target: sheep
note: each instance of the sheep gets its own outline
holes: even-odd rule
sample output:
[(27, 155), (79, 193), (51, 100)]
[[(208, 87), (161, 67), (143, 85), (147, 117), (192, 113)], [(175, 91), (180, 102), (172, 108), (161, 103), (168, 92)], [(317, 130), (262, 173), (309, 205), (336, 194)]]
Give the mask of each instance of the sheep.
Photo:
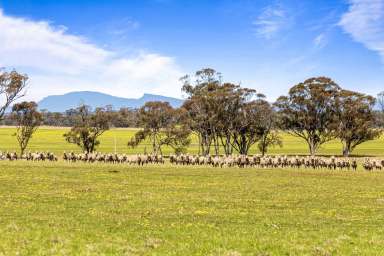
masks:
[[(266, 156), (262, 157), (259, 155), (250, 156), (244, 155), (216, 156), (200, 156), (186, 155), (180, 154), (182, 155), (170, 155), (170, 163), (180, 165), (192, 165), (196, 164), (203, 165), (210, 165), (214, 167), (223, 167), (225, 166), (230, 167), (237, 166), (241, 168), (246, 167), (269, 168), (299, 168), (303, 167), (317, 170), (321, 169), (338, 170), (357, 170), (358, 165), (356, 159), (338, 158), (334, 156), (328, 157), (312, 157), (308, 156), (304, 157), (294, 156), (289, 157), (287, 156)], [(383, 162), (375, 160), (371, 164), (375, 170), (379, 170), (383, 169)]]
[[(294, 168), (298, 169), (302, 168), (318, 170), (322, 169), (335, 170), (351, 170), (355, 171), (359, 168), (357, 159), (339, 158), (334, 156), (328, 157), (296, 156), (267, 156), (255, 155), (251, 156), (245, 155), (238, 155), (214, 156), (208, 155), (204, 156), (188, 154), (169, 155), (169, 160), (170, 164), (179, 165), (205, 165), (215, 167), (237, 167), (242, 168), (246, 167), (253, 168)], [(141, 154), (131, 155), (112, 153), (106, 153), (94, 152), (90, 153), (86, 152), (76, 154), (73, 152), (65, 152), (64, 150), (62, 160), (69, 162), (102, 163), (125, 164), (143, 166), (149, 164), (164, 164), (165, 162), (162, 155), (150, 154)], [(52, 152), (28, 152), (20, 156), (15, 152), (0, 152), (0, 160), (7, 160), (11, 161), (20, 160), (33, 161), (37, 162), (42, 161), (57, 161), (58, 159)], [(366, 158), (362, 163), (363, 169), (369, 171), (384, 169), (384, 160), (378, 159)]]

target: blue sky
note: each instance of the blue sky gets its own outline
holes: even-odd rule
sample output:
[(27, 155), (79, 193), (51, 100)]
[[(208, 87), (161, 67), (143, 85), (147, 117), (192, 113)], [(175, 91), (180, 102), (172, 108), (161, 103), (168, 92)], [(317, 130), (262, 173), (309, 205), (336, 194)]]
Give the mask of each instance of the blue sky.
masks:
[(94, 90), (125, 97), (138, 97), (145, 93), (155, 93), (177, 97), (181, 96), (179, 77), (205, 67), (211, 67), (223, 73), (224, 80), (240, 83), (244, 86), (254, 88), (267, 95), (270, 101), (285, 93), (291, 86), (312, 76), (322, 75), (331, 77), (343, 87), (375, 95), (384, 89), (384, 0), (340, 0), (304, 1), (288, 0), (284, 1), (218, 0), (203, 1), (195, 0), (84, 0), (80, 1), (70, 0), (53, 1), (49, 0), (0, 0), (0, 67), (14, 68), (29, 75), (30, 83), (28, 95), (30, 99), (38, 100), (47, 95), (82, 90)]

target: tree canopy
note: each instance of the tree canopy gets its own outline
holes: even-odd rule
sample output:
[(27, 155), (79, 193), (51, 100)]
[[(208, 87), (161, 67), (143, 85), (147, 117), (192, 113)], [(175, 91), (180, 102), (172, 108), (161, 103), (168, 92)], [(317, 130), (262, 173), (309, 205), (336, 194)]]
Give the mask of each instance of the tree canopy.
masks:
[(357, 146), (366, 141), (377, 138), (381, 134), (380, 130), (375, 127), (375, 117), (373, 109), (375, 105), (375, 99), (374, 97), (351, 91), (345, 90), (340, 90), (336, 103), (337, 115), (337, 121), (338, 125), (337, 130), (337, 136), (341, 141), (343, 145), (343, 156), (349, 156), (353, 149)]
[(40, 125), (42, 121), (42, 117), (41, 113), (37, 109), (37, 104), (34, 102), (27, 102), (25, 101), (20, 103), (13, 105), (12, 110), (12, 118), (16, 121), (17, 125), (17, 129), (15, 135), (19, 144), (20, 149), (20, 153), (23, 154), (28, 145), (29, 141), (32, 137), (33, 134), (37, 129)]
[(110, 128), (110, 121), (111, 117), (108, 112), (103, 108), (98, 108), (92, 112), (90, 108), (86, 105), (82, 105), (77, 108), (72, 110), (76, 117), (75, 125), (71, 129), (70, 131), (64, 134), (64, 136), (67, 142), (75, 144), (82, 148), (84, 151), (89, 153), (94, 151), (99, 144), (98, 137), (102, 135), (106, 131)]
[[(187, 124), (194, 133), (198, 136), (200, 148), (199, 152), (204, 155), (209, 155), (213, 145), (215, 156), (220, 153), (221, 145), (226, 155), (232, 154), (234, 149), (241, 154), (247, 154), (251, 146), (261, 139), (267, 131), (271, 131), (272, 127), (266, 128), (274, 123), (267, 123), (265, 116), (271, 116), (272, 109), (269, 103), (265, 100), (265, 96), (256, 92), (256, 90), (243, 87), (235, 84), (222, 82), (222, 78), (220, 73), (212, 69), (203, 69), (196, 72), (194, 82), (192, 82), (190, 77), (186, 76), (182, 78), (183, 83), (183, 91), (189, 96), (181, 108), (185, 109)], [(266, 147), (271, 144), (264, 144)]]
[(24, 96), (24, 90), (27, 84), (28, 76), (19, 73), (15, 71), (7, 72), (2, 72), (0, 69), (0, 104), (1, 102), (0, 109), (0, 120), (2, 119), (6, 111), (10, 105), (18, 99)]
[(162, 146), (167, 145), (172, 147), (177, 152), (183, 152), (190, 143), (189, 133), (190, 134), (189, 130), (179, 123), (180, 117), (180, 111), (172, 108), (168, 102), (147, 102), (144, 106), (140, 108), (138, 112), (139, 124), (141, 125), (142, 129), (136, 133), (134, 137), (128, 142), (128, 146), (135, 147), (147, 139), (150, 140), (152, 148), (152, 153), (157, 154), (162, 154)]
[(325, 77), (314, 77), (306, 80), (292, 87), (289, 91), (287, 96), (282, 96), (277, 99), (275, 105), (278, 109), (281, 128), (294, 135), (304, 139), (308, 143), (310, 154), (314, 155), (322, 144), (336, 137), (336, 120), (337, 116), (336, 103), (336, 99), (341, 89), (332, 79)]

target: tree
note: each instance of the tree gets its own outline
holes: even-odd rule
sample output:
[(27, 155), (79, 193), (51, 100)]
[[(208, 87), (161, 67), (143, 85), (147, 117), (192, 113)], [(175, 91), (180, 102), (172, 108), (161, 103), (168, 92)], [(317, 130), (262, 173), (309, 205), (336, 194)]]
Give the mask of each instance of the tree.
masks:
[(263, 112), (269, 104), (264, 99), (264, 95), (256, 93), (255, 89), (244, 88), (239, 85), (230, 83), (222, 83), (222, 79), (221, 74), (212, 69), (207, 68), (197, 71), (194, 77), (196, 82), (192, 83), (188, 75), (182, 78), (184, 84), (182, 89), (188, 96), (182, 107), (186, 112), (188, 116), (187, 121), (187, 126), (198, 136), (199, 142), (199, 154), (208, 155), (213, 144), (214, 154), (219, 155), (220, 146), (222, 146), (226, 155), (230, 155), (235, 150), (242, 154), (247, 154), (250, 147), (260, 139), (264, 130), (263, 125)]
[(213, 69), (209, 68), (205, 68), (196, 72), (194, 76), (196, 82), (192, 83), (188, 75), (181, 78), (183, 84), (182, 91), (187, 94), (188, 98), (184, 103), (182, 107), (186, 110), (188, 123), (189, 128), (198, 136), (199, 142), (199, 154), (208, 155), (210, 152), (212, 143), (214, 144), (215, 152), (217, 155), (219, 145), (217, 125), (217, 117), (218, 113), (214, 110), (217, 110), (217, 98), (215, 93), (221, 84), (221, 74)]
[(0, 109), (0, 120), (2, 119), (6, 111), (10, 105), (18, 99), (24, 96), (24, 91), (28, 77), (25, 75), (20, 74), (15, 71), (7, 72), (0, 72), (0, 104), (1, 102)]
[(143, 128), (142, 130), (138, 131), (132, 139), (128, 142), (128, 146), (135, 147), (148, 138), (152, 146), (152, 153), (157, 154), (162, 154), (162, 146), (167, 145), (172, 147), (178, 153), (185, 150), (190, 142), (189, 136), (190, 134), (189, 130), (183, 126), (178, 124), (179, 118), (180, 116), (178, 111), (172, 108), (168, 102), (147, 102), (144, 106), (139, 109), (138, 113), (139, 123)]
[(277, 146), (282, 147), (283, 145), (281, 137), (278, 132), (274, 130), (270, 130), (270, 131), (263, 134), (258, 144), (258, 147), (263, 157), (267, 152), (269, 147), (273, 147)]
[(336, 83), (329, 78), (325, 77), (316, 77), (307, 80), (292, 87), (289, 91), (288, 96), (282, 96), (278, 98), (275, 104), (278, 110), (281, 127), (288, 132), (305, 140), (309, 147), (310, 154), (313, 156), (322, 144), (336, 137), (337, 126), (335, 101), (338, 94), (341, 89)]
[(236, 117), (233, 117), (232, 123), (232, 127), (231, 138), (232, 136), (231, 144), (235, 150), (239, 153), (243, 155), (247, 155), (250, 148), (253, 145), (261, 139), (266, 132), (266, 122), (264, 121), (267, 113), (266, 110), (269, 106), (269, 103), (263, 99), (265, 97), (262, 95), (258, 95), (258, 98), (252, 101), (248, 102), (243, 102), (237, 110)]
[(348, 157), (355, 147), (364, 142), (375, 139), (380, 135), (380, 131), (374, 127), (375, 123), (375, 117), (373, 109), (375, 105), (375, 101), (374, 97), (346, 90), (341, 90), (337, 99), (336, 104), (337, 102), (338, 137), (341, 141), (343, 145), (343, 156)]
[(20, 154), (22, 155), (27, 147), (29, 142), (32, 137), (33, 133), (37, 130), (40, 125), (42, 121), (42, 116), (37, 109), (37, 104), (34, 102), (23, 102), (13, 105), (12, 110), (12, 117), (17, 124), (17, 130), (15, 135), (19, 144), (20, 150)]
[[(246, 106), (253, 103), (266, 103), (266, 101), (261, 101), (264, 96), (260, 94), (256, 94), (256, 90), (247, 88), (242, 88), (241, 86), (230, 83), (224, 83), (218, 87), (212, 96), (214, 104), (214, 111), (216, 114), (215, 124), (218, 136), (224, 149), (225, 155), (231, 155), (233, 152), (235, 142), (236, 138), (235, 134), (238, 134), (240, 128), (245, 133), (244, 124), (250, 126), (257, 122), (261, 120), (239, 120), (239, 116), (241, 119), (242, 109), (251, 110)], [(261, 106), (264, 104), (254, 104), (254, 106)]]
[(94, 152), (96, 148), (100, 143), (98, 139), (102, 134), (110, 128), (110, 116), (108, 112), (103, 108), (97, 108), (93, 113), (90, 108), (90, 106), (82, 105), (77, 108), (70, 111), (76, 117), (74, 125), (69, 132), (65, 133), (64, 136), (67, 142), (75, 144), (82, 148), (82, 150), (88, 153)]
[(282, 147), (283, 143), (281, 137), (276, 129), (277, 129), (277, 118), (276, 114), (270, 104), (264, 104), (264, 108), (262, 118), (262, 120), (260, 120), (262, 132), (261, 131), (262, 134), (258, 144), (258, 147), (263, 157), (267, 152), (269, 147), (273, 147), (277, 146)]
[(164, 131), (165, 137), (163, 144), (169, 146), (173, 149), (176, 154), (185, 153), (186, 153), (187, 149), (191, 142), (190, 136), (191, 132), (190, 131), (186, 126), (180, 125), (176, 125), (171, 127), (167, 127)]

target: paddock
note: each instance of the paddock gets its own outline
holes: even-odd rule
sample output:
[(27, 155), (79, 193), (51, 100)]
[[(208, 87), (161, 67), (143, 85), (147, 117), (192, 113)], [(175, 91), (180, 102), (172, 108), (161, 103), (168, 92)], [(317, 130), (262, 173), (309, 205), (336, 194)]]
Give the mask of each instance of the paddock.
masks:
[(384, 173), (379, 171), (363, 172), (298, 169), (285, 170), (280, 168), (216, 168), (203, 166), (145, 165), (147, 166), (57, 162), (0, 161), (0, 196), (2, 204), (0, 211), (0, 251), (5, 255), (12, 255), (16, 251), (23, 255), (33, 254), (108, 255), (149, 255), (153, 254), (182, 255), (282, 255), (286, 254), (303, 255), (371, 255), (384, 250), (384, 234), (380, 228), (384, 219), (384, 196), (382, 188)]

